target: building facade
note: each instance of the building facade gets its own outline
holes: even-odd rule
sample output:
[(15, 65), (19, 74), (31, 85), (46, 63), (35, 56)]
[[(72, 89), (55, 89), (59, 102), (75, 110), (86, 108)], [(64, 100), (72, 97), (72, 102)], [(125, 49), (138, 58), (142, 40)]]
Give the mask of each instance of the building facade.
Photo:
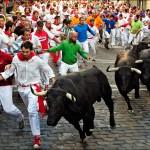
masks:
[[(129, 2), (130, 3), (133, 5), (138, 6), (141, 8), (146, 9), (144, 10), (149, 9), (150, 9), (150, 0), (114, 0), (115, 1)], [(113, 1), (113, 0), (109, 0), (112, 1)]]

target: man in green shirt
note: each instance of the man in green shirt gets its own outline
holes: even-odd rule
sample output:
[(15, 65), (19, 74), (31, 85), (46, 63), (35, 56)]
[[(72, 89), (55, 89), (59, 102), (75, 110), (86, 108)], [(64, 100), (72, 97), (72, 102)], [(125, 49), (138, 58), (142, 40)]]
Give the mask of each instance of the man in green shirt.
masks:
[(137, 14), (134, 18), (134, 20), (132, 20), (131, 25), (130, 33), (129, 37), (128, 44), (131, 44), (132, 41), (132, 44), (136, 44), (140, 41), (141, 37), (141, 32), (140, 32), (142, 28), (142, 22), (140, 20), (140, 16), (138, 15)]
[(86, 59), (90, 59), (90, 56), (84, 51), (83, 50), (80, 45), (76, 42), (77, 38), (77, 33), (75, 32), (71, 32), (69, 36), (69, 39), (64, 40), (61, 44), (55, 47), (50, 48), (48, 51), (49, 52), (63, 51), (62, 52), (62, 57), (61, 64), (59, 69), (59, 73), (62, 75), (66, 75), (68, 70), (71, 72), (78, 72), (79, 70), (77, 60), (78, 62), (77, 57), (78, 52), (82, 57)]

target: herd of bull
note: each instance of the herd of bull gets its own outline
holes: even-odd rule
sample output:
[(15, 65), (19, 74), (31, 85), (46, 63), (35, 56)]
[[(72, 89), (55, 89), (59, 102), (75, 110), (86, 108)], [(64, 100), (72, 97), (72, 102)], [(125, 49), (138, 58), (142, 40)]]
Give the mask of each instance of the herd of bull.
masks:
[(108, 72), (110, 72), (114, 71), (115, 73), (115, 81), (119, 91), (126, 101), (128, 106), (128, 110), (132, 112), (133, 111), (132, 107), (130, 103), (130, 100), (127, 94), (132, 90), (135, 89), (135, 98), (139, 98), (139, 77), (142, 82), (147, 88), (150, 94), (150, 39), (148, 38), (147, 38), (145, 39), (137, 45), (134, 45), (132, 49), (128, 51), (122, 51), (117, 54), (116, 62), (115, 63), (115, 67), (111, 68), (110, 69), (110, 65), (107, 69)]
[[(94, 123), (95, 111), (93, 105), (96, 101), (100, 102), (102, 98), (108, 108), (110, 115), (109, 121), (111, 128), (115, 128), (114, 109), (114, 104), (112, 98), (112, 90), (105, 74), (99, 69), (95, 65), (93, 67), (84, 71), (79, 72), (60, 77), (58, 78), (50, 89), (46, 91), (38, 92), (34, 91), (31, 86), (32, 93), (38, 96), (42, 96), (45, 95), (46, 100), (47, 104), (48, 116), (47, 121), (47, 125), (52, 126), (56, 126), (59, 120), (63, 117), (77, 129), (79, 133), (81, 139), (83, 142), (86, 137), (91, 135), (94, 128)], [(119, 52), (116, 59), (115, 66), (112, 68), (109, 66), (106, 71), (110, 72), (115, 71), (115, 80), (119, 91), (126, 101), (128, 105), (128, 110), (132, 112), (132, 107), (130, 103), (129, 97), (127, 95), (131, 90), (135, 89), (135, 98), (139, 98), (139, 78), (145, 85), (150, 93), (150, 50), (149, 39), (144, 39), (139, 45), (133, 46), (132, 50)], [(81, 128), (79, 121), (83, 119), (83, 128)]]

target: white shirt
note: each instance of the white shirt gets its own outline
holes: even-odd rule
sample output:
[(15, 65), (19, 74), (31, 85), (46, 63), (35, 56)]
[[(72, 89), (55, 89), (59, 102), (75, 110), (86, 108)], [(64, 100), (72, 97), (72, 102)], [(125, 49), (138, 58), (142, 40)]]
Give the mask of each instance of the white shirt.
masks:
[[(15, 55), (12, 61), (12, 63), (11, 68), (0, 74), (2, 75), (5, 80), (14, 74), (15, 74), (15, 78), (18, 85), (23, 86), (29, 86), (29, 85), (41, 83), (41, 80), (43, 80), (44, 80), (45, 84), (49, 84), (49, 78), (55, 77), (53, 70), (50, 67), (50, 66), (37, 56), (33, 56), (29, 61), (22, 61), (17, 57), (19, 56)], [(45, 77), (41, 79), (41, 77)]]
[(87, 35), (88, 39), (90, 39), (97, 40), (97, 35), (98, 37), (99, 32), (96, 26), (91, 27), (90, 25), (89, 27), (90, 29), (96, 33), (96, 35), (94, 37), (88, 30)]
[(46, 21), (47, 21), (47, 20), (52, 22), (53, 24), (54, 20), (54, 18), (57, 16), (55, 14), (51, 15), (53, 14), (49, 14), (45, 15), (46, 16), (42, 19)]
[(33, 49), (35, 49), (41, 47), (41, 43), (39, 39), (36, 35), (35, 36), (33, 32), (31, 36), (31, 41), (33, 45)]
[(0, 49), (2, 49), (7, 48), (9, 43), (9, 39), (7, 35), (4, 33), (3, 29), (0, 28)]

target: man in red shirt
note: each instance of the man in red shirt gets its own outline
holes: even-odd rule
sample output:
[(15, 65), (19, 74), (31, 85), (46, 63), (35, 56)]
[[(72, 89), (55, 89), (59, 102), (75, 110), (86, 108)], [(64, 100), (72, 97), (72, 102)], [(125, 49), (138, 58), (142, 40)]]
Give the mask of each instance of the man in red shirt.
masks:
[(37, 31), (36, 29), (35, 34), (39, 39), (39, 40), (41, 43), (42, 48), (42, 52), (43, 53), (39, 54), (39, 57), (45, 61), (47, 64), (49, 60), (49, 53), (45, 52), (49, 49), (49, 46), (48, 33), (43, 30), (43, 25), (44, 25), (43, 21), (38, 21), (37, 24)]
[[(24, 127), (24, 117), (20, 110), (13, 104), (12, 95), (12, 78), (8, 78), (7, 80), (0, 81), (0, 102), (2, 106), (4, 111), (9, 114), (16, 118), (18, 123), (19, 123), (19, 129), (23, 129)], [(5, 66), (9, 64), (11, 64), (12, 60), (12, 56), (0, 50), (0, 72), (3, 72), (5, 70)]]

